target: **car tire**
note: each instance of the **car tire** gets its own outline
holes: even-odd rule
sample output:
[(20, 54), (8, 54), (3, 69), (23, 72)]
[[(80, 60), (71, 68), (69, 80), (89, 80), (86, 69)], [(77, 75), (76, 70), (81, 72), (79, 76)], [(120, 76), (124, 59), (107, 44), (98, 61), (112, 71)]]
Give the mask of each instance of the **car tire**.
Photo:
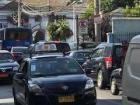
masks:
[(111, 94), (114, 95), (118, 95), (119, 94), (119, 90), (116, 84), (116, 79), (114, 77), (111, 81)]
[(98, 72), (97, 79), (97, 87), (100, 89), (104, 89), (105, 87), (105, 82), (103, 80), (103, 72), (101, 70)]
[(14, 105), (21, 105), (17, 100), (15, 95), (15, 91), (14, 88), (12, 89), (13, 93), (14, 103)]

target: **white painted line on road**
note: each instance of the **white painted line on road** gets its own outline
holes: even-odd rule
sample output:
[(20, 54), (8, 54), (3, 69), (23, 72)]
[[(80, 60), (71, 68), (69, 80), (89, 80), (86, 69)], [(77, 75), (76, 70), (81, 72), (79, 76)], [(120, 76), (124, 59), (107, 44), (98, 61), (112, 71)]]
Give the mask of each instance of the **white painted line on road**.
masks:
[(113, 105), (121, 105), (121, 104), (111, 100), (104, 100), (107, 102), (112, 104)]
[(0, 99), (0, 104), (5, 104), (14, 103), (14, 99), (12, 98), (7, 98), (5, 99)]

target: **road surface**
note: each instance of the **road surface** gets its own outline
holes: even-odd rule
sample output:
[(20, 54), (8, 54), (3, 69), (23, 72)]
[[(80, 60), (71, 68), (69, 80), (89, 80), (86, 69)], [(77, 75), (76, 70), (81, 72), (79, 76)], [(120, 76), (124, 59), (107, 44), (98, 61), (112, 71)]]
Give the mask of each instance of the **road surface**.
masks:
[[(115, 96), (114, 96), (110, 94), (110, 90), (99, 90), (97, 87), (97, 96), (98, 100), (97, 105), (122, 105), (121, 100), (122, 100), (122, 96), (121, 95)], [(14, 105), (14, 103), (12, 95), (12, 91), (11, 87), (13, 86), (10, 85), (0, 85), (0, 105)]]

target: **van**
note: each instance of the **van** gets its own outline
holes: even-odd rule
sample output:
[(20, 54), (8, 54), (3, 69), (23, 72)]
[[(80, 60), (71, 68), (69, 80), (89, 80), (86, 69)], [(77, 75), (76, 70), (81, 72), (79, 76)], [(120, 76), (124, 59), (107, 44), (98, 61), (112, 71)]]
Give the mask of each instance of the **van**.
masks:
[(138, 35), (134, 37), (130, 42), (126, 56), (123, 70), (122, 84), (123, 94), (123, 105), (140, 105), (140, 35)]

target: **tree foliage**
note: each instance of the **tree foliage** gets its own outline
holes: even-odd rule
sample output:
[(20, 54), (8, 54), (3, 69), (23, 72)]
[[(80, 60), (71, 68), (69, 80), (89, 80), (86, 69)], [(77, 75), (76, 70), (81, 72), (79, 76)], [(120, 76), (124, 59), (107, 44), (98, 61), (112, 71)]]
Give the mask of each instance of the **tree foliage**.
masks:
[(87, 7), (84, 14), (83, 12), (80, 17), (80, 18), (85, 19), (89, 19), (89, 17), (91, 17), (94, 13), (94, 0), (89, 0)]
[(124, 8), (123, 11), (124, 16), (129, 17), (140, 17), (140, 4), (135, 4), (135, 6), (130, 8), (131, 7), (126, 6), (125, 10)]
[(71, 30), (66, 22), (67, 21), (62, 20), (61, 20), (54, 22), (50, 22), (48, 25), (47, 30), (49, 34), (50, 40), (59, 40), (66, 41), (66, 39), (70, 37), (71, 35), (72, 37), (72, 33), (73, 34)]
[(134, 1), (136, 0), (100, 0), (101, 2), (101, 11), (108, 12), (112, 11), (113, 10), (118, 8), (119, 7), (126, 7), (126, 6), (130, 7), (134, 6)]

